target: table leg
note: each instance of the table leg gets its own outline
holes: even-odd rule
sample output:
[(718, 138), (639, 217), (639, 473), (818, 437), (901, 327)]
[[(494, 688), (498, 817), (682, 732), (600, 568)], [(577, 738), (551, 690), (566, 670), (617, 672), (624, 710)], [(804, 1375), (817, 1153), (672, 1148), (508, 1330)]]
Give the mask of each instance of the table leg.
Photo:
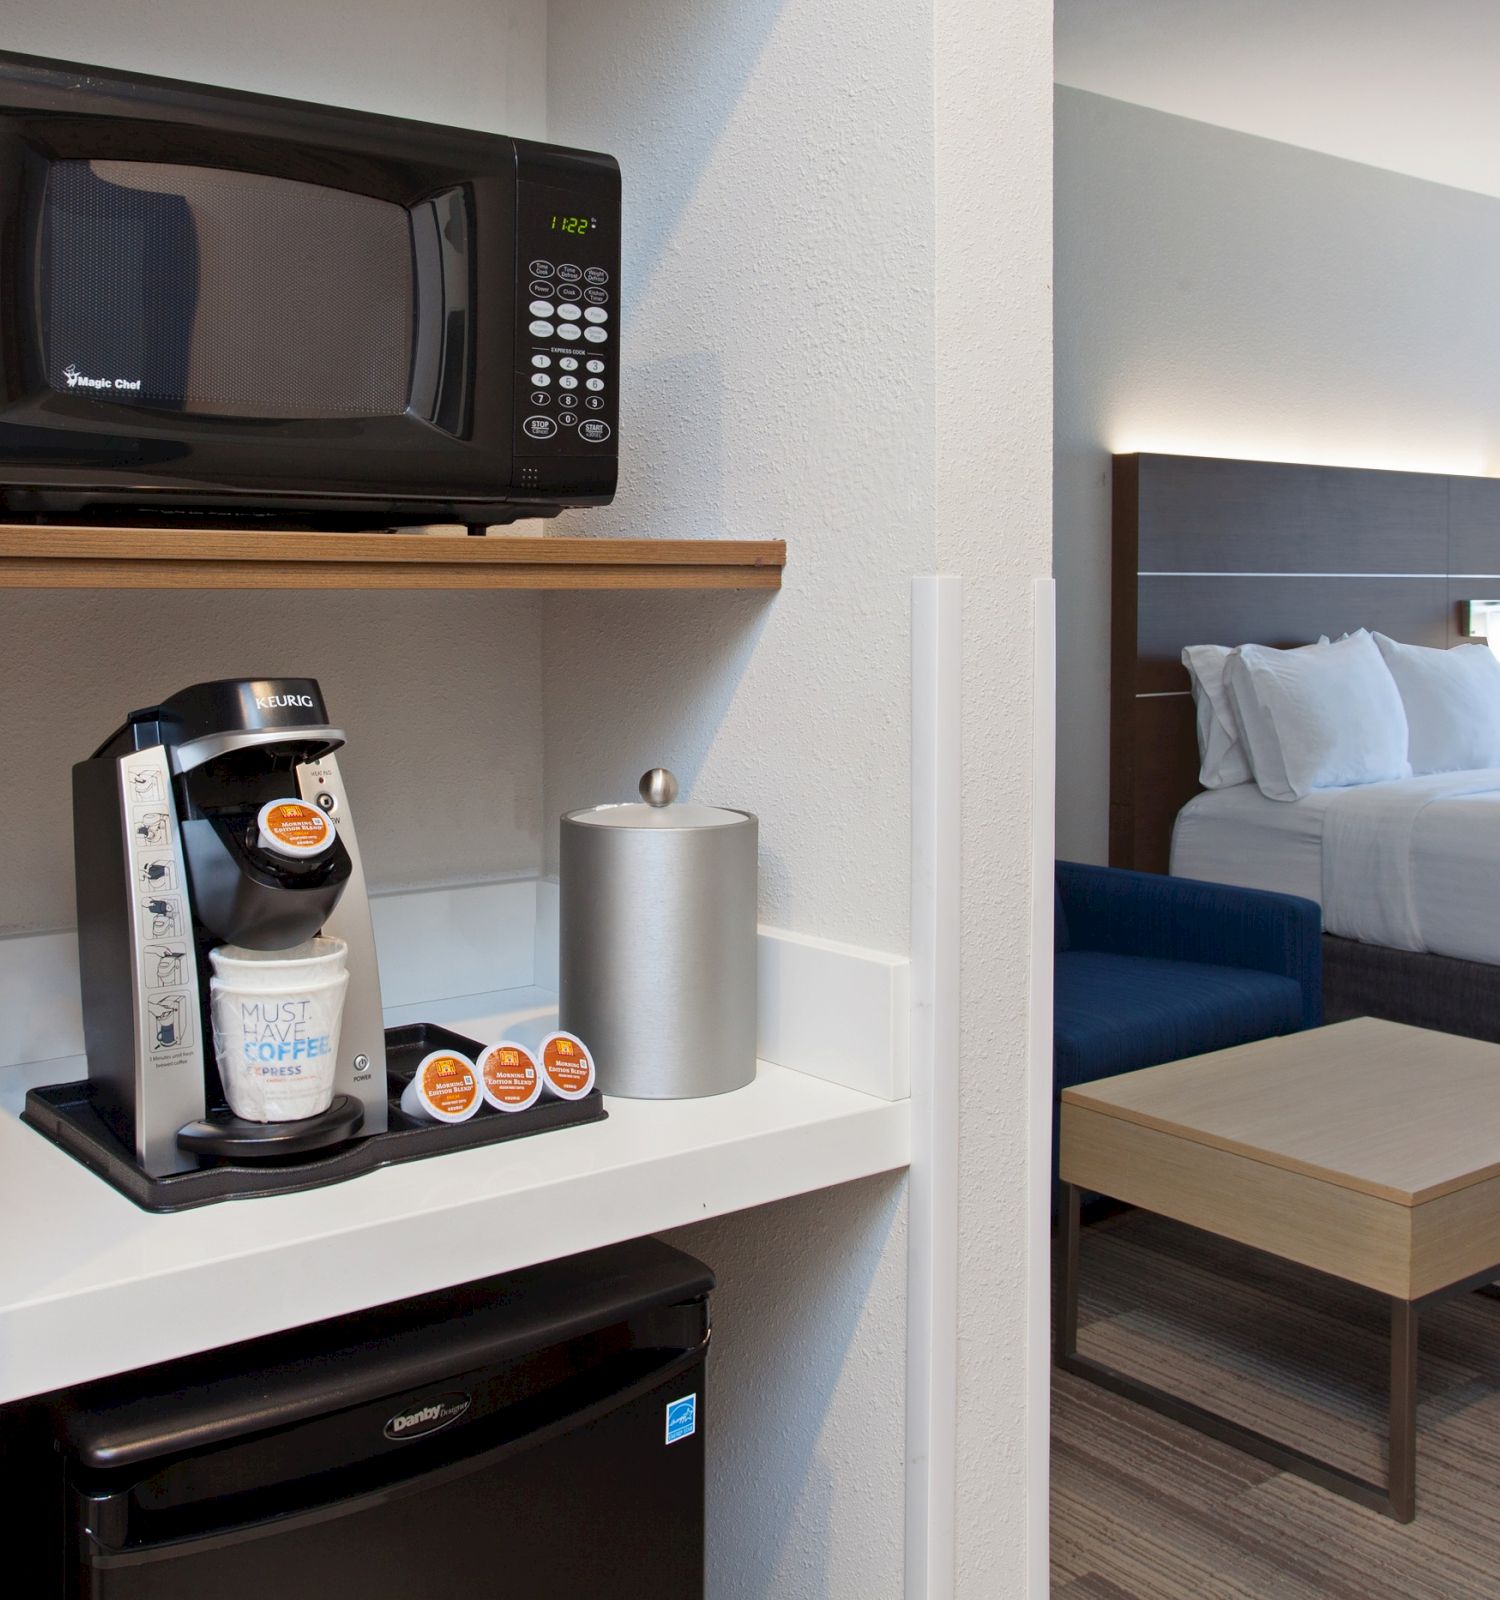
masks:
[(1412, 1522), (1415, 1512), (1416, 1464), (1416, 1415), (1418, 1348), (1418, 1309), (1412, 1302), (1394, 1297), (1391, 1302), (1390, 1343), (1390, 1415), (1388, 1481), (1392, 1517), (1401, 1522)]
[[(1389, 1465), (1385, 1484), (1371, 1482), (1310, 1454), (1077, 1352), (1077, 1319), (1081, 1190), (1066, 1184), (1057, 1225), (1054, 1268), (1054, 1360), (1061, 1369), (1313, 1483), (1403, 1523), (1413, 1521), (1415, 1508), (1416, 1396), (1418, 1303), (1391, 1298)], [(1451, 1289), (1426, 1298), (1433, 1302), (1455, 1292)]]
[(1081, 1192), (1074, 1184), (1064, 1184), (1057, 1222), (1053, 1274), (1054, 1308), (1053, 1333), (1055, 1359), (1061, 1364), (1075, 1356), (1077, 1345), (1079, 1242), (1081, 1214)]

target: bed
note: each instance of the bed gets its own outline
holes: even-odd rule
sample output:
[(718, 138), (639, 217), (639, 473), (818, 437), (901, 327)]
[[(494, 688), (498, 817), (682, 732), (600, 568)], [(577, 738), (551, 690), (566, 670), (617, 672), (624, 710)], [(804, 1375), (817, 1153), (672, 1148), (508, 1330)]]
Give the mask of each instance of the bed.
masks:
[(1205, 792), (1188, 803), (1176, 819), (1169, 868), (1176, 875), (1302, 895), (1321, 904), (1325, 933), (1403, 951), (1424, 952), (1500, 966), (1500, 768), (1319, 791), (1292, 803), (1265, 798), (1253, 783)]
[(1410, 644), (1445, 647), (1459, 642), (1459, 602), (1500, 591), (1500, 480), (1139, 454), (1114, 460), (1110, 817), (1110, 860), (1115, 865), (1301, 894), (1318, 901), (1324, 910), (1325, 1015), (1329, 1021), (1366, 1014), (1500, 1041), (1500, 769), (1439, 775), (1314, 793), (1294, 802), (1266, 799), (1253, 784), (1201, 791), (1192, 699), (1179, 653), (1186, 644), (1256, 642), (1284, 648), (1367, 626)]

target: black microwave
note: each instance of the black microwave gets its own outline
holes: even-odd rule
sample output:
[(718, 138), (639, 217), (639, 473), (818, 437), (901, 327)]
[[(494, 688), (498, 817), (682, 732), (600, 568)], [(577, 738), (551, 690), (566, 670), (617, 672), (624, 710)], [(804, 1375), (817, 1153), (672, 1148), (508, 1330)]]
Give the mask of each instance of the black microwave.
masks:
[(0, 54), (0, 515), (11, 521), (358, 528), (447, 521), (482, 527), (610, 501), (616, 486), (618, 449), (620, 173), (612, 157), (506, 137), (11, 54)]

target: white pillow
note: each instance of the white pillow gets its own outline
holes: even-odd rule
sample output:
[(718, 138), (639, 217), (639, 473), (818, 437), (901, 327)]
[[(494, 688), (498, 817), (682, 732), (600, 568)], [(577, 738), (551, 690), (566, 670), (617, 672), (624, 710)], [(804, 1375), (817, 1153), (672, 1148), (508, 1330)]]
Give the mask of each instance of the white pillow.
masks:
[[(1224, 676), (1232, 648), (1218, 645), (1196, 645), (1183, 648), (1181, 660), (1189, 675), (1196, 712), (1196, 727), (1200, 759), (1199, 783), (1206, 789), (1232, 787), (1252, 780), (1249, 758)], [(1311, 650), (1329, 645), (1325, 635), (1314, 644), (1297, 648)]]
[(1461, 645), (1448, 650), (1402, 644), (1378, 633), (1373, 637), (1401, 695), (1409, 727), (1409, 758), (1415, 774), (1500, 767), (1500, 665), (1486, 645)]
[(1371, 636), (1363, 629), (1321, 649), (1284, 651), (1256, 645), (1241, 646), (1225, 671), (1229, 692), (1247, 746), (1256, 783), (1269, 799), (1298, 800), (1315, 789), (1350, 786), (1409, 777), (1407, 717), (1393, 678)]
[(1206, 789), (1234, 786), (1249, 781), (1251, 772), (1224, 681), (1224, 669), (1231, 652), (1229, 647), (1213, 645), (1184, 646), (1180, 658), (1189, 675), (1195, 705), (1197, 738), (1200, 755), (1199, 783)]

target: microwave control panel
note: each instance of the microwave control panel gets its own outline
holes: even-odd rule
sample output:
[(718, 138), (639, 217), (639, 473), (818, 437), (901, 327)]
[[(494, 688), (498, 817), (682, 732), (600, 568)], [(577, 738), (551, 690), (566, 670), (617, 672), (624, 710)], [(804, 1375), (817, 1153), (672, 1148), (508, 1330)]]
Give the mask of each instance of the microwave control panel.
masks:
[(523, 181), (519, 186), (515, 413), (518, 487), (523, 490), (584, 489), (597, 480), (607, 493), (613, 491), (617, 450), (619, 371), (619, 220), (617, 200), (581, 186), (574, 190)]

